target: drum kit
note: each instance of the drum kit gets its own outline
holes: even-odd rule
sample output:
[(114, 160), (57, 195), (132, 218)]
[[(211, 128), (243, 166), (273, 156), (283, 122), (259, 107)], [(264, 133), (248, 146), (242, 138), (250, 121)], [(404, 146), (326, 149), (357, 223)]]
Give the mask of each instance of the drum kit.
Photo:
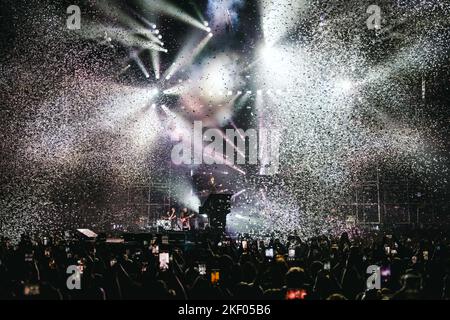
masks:
[(156, 224), (158, 228), (162, 228), (164, 230), (172, 230), (172, 224), (170, 220), (164, 219), (159, 219), (158, 221), (157, 219), (157, 224)]

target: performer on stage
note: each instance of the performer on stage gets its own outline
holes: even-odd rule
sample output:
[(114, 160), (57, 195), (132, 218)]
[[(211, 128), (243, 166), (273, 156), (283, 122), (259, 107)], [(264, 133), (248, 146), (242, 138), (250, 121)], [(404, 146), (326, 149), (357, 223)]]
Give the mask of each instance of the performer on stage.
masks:
[(184, 231), (190, 231), (191, 229), (191, 218), (195, 215), (193, 214), (189, 214), (189, 212), (187, 208), (183, 208), (181, 212), (180, 221), (181, 229)]
[(170, 221), (171, 223), (171, 229), (174, 229), (177, 217), (176, 213), (176, 209), (173, 207), (169, 210), (171, 211), (166, 212), (164, 219)]

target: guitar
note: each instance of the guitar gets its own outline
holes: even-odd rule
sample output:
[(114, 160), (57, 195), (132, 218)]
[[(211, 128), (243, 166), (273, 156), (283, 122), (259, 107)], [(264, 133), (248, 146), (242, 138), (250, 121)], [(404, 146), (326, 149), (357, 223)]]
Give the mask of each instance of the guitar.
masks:
[(189, 215), (190, 216), (180, 218), (180, 220), (183, 225), (187, 223), (188, 221), (189, 223), (190, 218), (194, 217), (195, 215), (196, 214), (193, 214)]

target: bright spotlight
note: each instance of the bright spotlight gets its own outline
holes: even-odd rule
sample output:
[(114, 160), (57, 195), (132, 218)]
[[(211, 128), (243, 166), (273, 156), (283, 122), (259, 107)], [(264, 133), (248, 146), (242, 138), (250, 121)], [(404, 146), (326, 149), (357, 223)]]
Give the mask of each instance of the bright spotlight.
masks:
[(262, 90), (257, 90), (257, 94), (260, 95), (262, 94)]
[(156, 24), (153, 24), (152, 27), (154, 29), (158, 28), (157, 27)]
[(158, 39), (162, 39), (162, 35), (158, 35)]
[(347, 79), (343, 79), (338, 81), (336, 86), (339, 90), (343, 92), (347, 92), (351, 90), (353, 87), (354, 86), (351, 80)]
[(242, 91), (237, 91), (237, 94), (240, 95), (242, 94)]
[(207, 27), (206, 31), (209, 32), (211, 32), (211, 28), (209, 27)]
[(213, 33), (210, 32), (209, 35), (209, 37), (213, 37)]
[(275, 60), (279, 59), (280, 55), (280, 51), (275, 48), (271, 46), (267, 45), (266, 45), (260, 49), (260, 54), (263, 59), (268, 62), (271, 62)]
[(156, 104), (152, 104), (151, 108), (152, 106), (152, 109), (154, 109), (156, 108)]
[(209, 25), (210, 24), (206, 21), (203, 22), (203, 23), (205, 27), (208, 27)]
[(156, 34), (159, 34), (160, 31), (157, 29), (153, 32)]

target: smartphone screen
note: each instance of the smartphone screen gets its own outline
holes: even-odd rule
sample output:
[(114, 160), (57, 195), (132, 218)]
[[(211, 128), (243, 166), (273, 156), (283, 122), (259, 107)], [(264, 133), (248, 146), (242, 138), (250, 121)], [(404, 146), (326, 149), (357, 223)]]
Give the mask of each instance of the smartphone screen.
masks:
[(33, 285), (26, 285), (24, 288), (24, 295), (27, 296), (35, 296), (40, 294), (40, 289), (39, 285), (35, 284), (31, 284)]
[(152, 254), (154, 255), (158, 255), (159, 253), (159, 246), (157, 245), (153, 245), (152, 248)]
[(248, 246), (248, 244), (246, 240), (242, 241), (242, 246), (243, 250), (247, 250)]
[(390, 267), (383, 267), (385, 268), (381, 268), (381, 277), (384, 282), (387, 282), (389, 279), (391, 275), (391, 271)]
[(292, 259), (295, 258), (295, 249), (289, 249), (288, 256), (288, 257)]
[(25, 262), (32, 262), (34, 258), (34, 254), (32, 253), (26, 253), (24, 258)]
[(274, 252), (273, 253), (273, 248), (268, 248), (270, 249), (266, 249), (265, 254), (267, 258), (273, 258)]
[(160, 269), (163, 270), (167, 270), (169, 267), (170, 260), (169, 253), (160, 253), (159, 255), (159, 259)]
[(213, 270), (211, 273), (211, 284), (215, 285), (216, 283), (217, 285), (220, 279), (220, 274), (219, 270)]
[(206, 275), (206, 265), (204, 264), (199, 264), (198, 268), (200, 276), (201, 275)]
[(286, 300), (303, 300), (306, 298), (307, 294), (306, 290), (302, 289), (288, 289), (286, 295)]
[(77, 264), (78, 263), (77, 269), (78, 268), (80, 274), (83, 274), (84, 270), (84, 265), (83, 261), (79, 260), (78, 260)]
[(331, 268), (331, 264), (328, 260), (328, 262), (325, 262), (324, 265), (324, 270), (329, 271)]

